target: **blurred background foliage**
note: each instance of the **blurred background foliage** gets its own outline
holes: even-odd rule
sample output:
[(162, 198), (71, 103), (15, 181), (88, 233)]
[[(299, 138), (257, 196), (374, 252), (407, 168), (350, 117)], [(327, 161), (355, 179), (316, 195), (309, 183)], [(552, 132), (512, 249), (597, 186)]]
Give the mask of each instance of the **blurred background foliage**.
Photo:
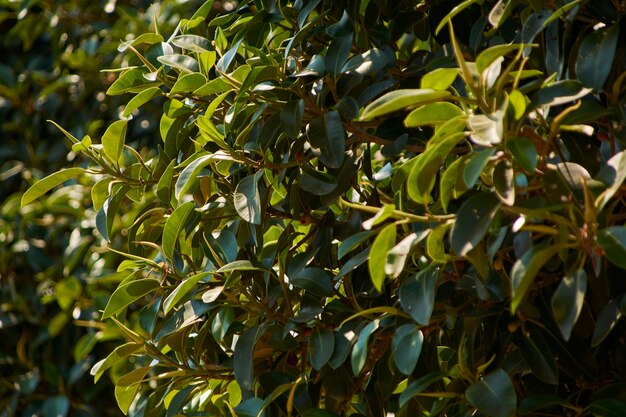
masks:
[[(155, 3), (141, 0), (71, 1), (20, 1), (0, 0), (0, 412), (0, 416), (91, 416), (120, 415), (114, 404), (112, 385), (107, 378), (94, 385), (88, 371), (95, 359), (105, 356), (114, 346), (105, 342), (118, 336), (116, 332), (93, 323), (95, 312), (103, 308), (116, 282), (115, 268), (117, 255), (102, 252), (99, 237), (94, 231), (94, 217), (89, 194), (91, 183), (76, 183), (19, 212), (19, 198), (29, 185), (65, 165), (80, 157), (70, 152), (62, 133), (46, 120), (53, 120), (78, 137), (101, 135), (108, 123), (118, 118), (120, 99), (105, 96), (105, 91), (115, 78), (115, 74), (101, 69), (127, 66), (126, 57), (117, 51), (120, 42), (149, 31), (172, 32), (181, 18), (203, 2), (197, 1)], [(159, 103), (146, 105), (138, 121), (128, 133), (129, 144), (138, 150), (155, 143)], [(214, 7), (216, 14), (223, 6), (218, 1)]]

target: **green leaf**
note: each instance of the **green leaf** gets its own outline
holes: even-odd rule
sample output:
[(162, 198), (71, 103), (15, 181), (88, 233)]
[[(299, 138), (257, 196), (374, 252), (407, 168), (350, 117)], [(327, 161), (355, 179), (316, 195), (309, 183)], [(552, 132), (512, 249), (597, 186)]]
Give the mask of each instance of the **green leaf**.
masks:
[(461, 12), (475, 3), (482, 2), (481, 0), (465, 0), (454, 7), (438, 24), (435, 30), (435, 35), (437, 35), (442, 28), (446, 26), (452, 19), (454, 17)]
[(243, 38), (241, 38), (231, 46), (231, 47), (219, 60), (216, 64), (216, 68), (219, 72), (226, 73), (230, 65), (234, 59), (243, 40)]
[(530, 367), (534, 375), (546, 383), (555, 385), (559, 383), (558, 372), (555, 359), (549, 346), (538, 331), (534, 329), (524, 336), (520, 348), (523, 357)]
[(591, 347), (594, 348), (598, 346), (610, 333), (617, 323), (621, 318), (623, 313), (619, 301), (614, 299), (607, 304), (603, 308), (597, 318), (591, 340)]
[(127, 128), (128, 120), (119, 120), (112, 123), (107, 129), (101, 139), (104, 153), (110, 161), (116, 164), (118, 163), (123, 150)]
[(217, 342), (221, 343), (226, 335), (231, 325), (235, 319), (235, 315), (234, 310), (231, 306), (226, 305), (219, 309), (211, 325), (211, 333)]
[(434, 372), (423, 376), (414, 381), (406, 387), (400, 395), (399, 400), (399, 405), (401, 408), (405, 406), (409, 400), (410, 400), (416, 395), (420, 393), (434, 383), (444, 378), (448, 374), (441, 372)]
[(186, 50), (194, 52), (199, 53), (206, 51), (211, 51), (214, 49), (212, 45), (210, 40), (200, 36), (191, 34), (177, 36), (171, 40), (172, 44)]
[(377, 73), (390, 63), (385, 52), (377, 48), (373, 48), (363, 53), (356, 55), (350, 58), (341, 69), (340, 73), (355, 74), (365, 76)]
[(504, 113), (501, 109), (489, 115), (485, 114), (476, 114), (468, 116), (468, 125), (472, 131), (470, 135), (471, 139), (477, 144), (486, 147), (498, 144), (502, 141), (503, 133), (503, 121)]
[(411, 128), (430, 125), (439, 125), (464, 114), (462, 110), (457, 106), (448, 102), (436, 102), (419, 107), (408, 114), (404, 121), (405, 127)]
[(466, 392), (466, 396), (469, 402), (481, 412), (491, 417), (511, 417), (515, 412), (517, 404), (517, 397), (514, 386), (506, 372), (502, 369), (499, 369), (489, 374), (476, 383), (467, 388)]
[(127, 415), (130, 407), (135, 398), (140, 387), (140, 381), (142, 381), (152, 367), (146, 366), (134, 370), (122, 376), (116, 381), (115, 388), (115, 397), (118, 405), (122, 412)]
[(331, 174), (313, 169), (308, 165), (306, 164), (301, 167), (300, 180), (298, 184), (301, 189), (315, 195), (322, 196), (327, 195), (335, 190), (338, 186), (337, 179)]
[(459, 73), (458, 68), (438, 68), (422, 76), (420, 83), (420, 89), (447, 90), (453, 84), (455, 80)]
[(442, 101), (450, 97), (451, 93), (447, 91), (437, 91), (433, 89), (403, 89), (390, 92), (370, 103), (363, 111), (360, 117), (360, 121), (368, 121), (380, 116), (384, 115), (407, 108), (411, 108), (435, 102)]
[(301, 288), (315, 295), (323, 297), (328, 296), (332, 296), (334, 292), (332, 280), (328, 274), (322, 269), (314, 267), (309, 267), (301, 270), (292, 276), (289, 277), (289, 282), (296, 287)]
[(115, 290), (109, 299), (102, 316), (102, 320), (105, 320), (110, 317), (117, 314), (123, 310), (129, 305), (137, 300), (154, 291), (161, 285), (158, 279), (151, 278), (132, 280), (121, 285)]
[(190, 56), (173, 53), (171, 54), (162, 55), (157, 57), (157, 60), (163, 64), (179, 70), (184, 73), (195, 73), (199, 72), (199, 65), (198, 61)]
[(239, 337), (235, 346), (233, 360), (233, 371), (236, 380), (243, 390), (252, 391), (254, 384), (254, 371), (253, 354), (257, 342), (265, 332), (267, 327), (266, 323), (248, 329)]
[(145, 78), (146, 70), (141, 68), (132, 68), (122, 73), (119, 77), (108, 89), (106, 93), (108, 95), (120, 95), (129, 92), (139, 93), (148, 88), (161, 84), (161, 81), (150, 81)]
[(444, 239), (450, 227), (450, 224), (442, 224), (431, 229), (426, 241), (426, 251), (428, 255), (434, 262), (441, 263), (445, 263), (449, 261), (450, 257), (445, 250)]
[(598, 231), (596, 238), (596, 242), (604, 252), (604, 254), (610, 262), (623, 269), (626, 269), (626, 226), (612, 226)]
[(393, 279), (397, 278), (404, 270), (405, 263), (408, 256), (417, 242), (422, 239), (424, 235), (419, 236), (415, 233), (411, 233), (392, 248), (387, 254), (387, 261), (385, 265), (385, 273)]
[(511, 303), (511, 313), (515, 313), (520, 304), (534, 280), (537, 274), (546, 262), (560, 250), (561, 245), (551, 245), (544, 248), (540, 246), (536, 246), (526, 251), (522, 257), (516, 261), (512, 268), (511, 273), (512, 296)]
[(33, 184), (22, 196), (21, 201), (21, 207), (24, 207), (37, 199), (53, 188), (68, 180), (77, 176), (85, 172), (82, 168), (75, 167), (61, 170), (49, 175)]
[(492, 180), (496, 194), (504, 205), (511, 206), (515, 203), (515, 189), (514, 176), (515, 174), (511, 164), (508, 160), (504, 159), (497, 162), (492, 174)]
[(143, 33), (134, 39), (130, 41), (125, 42), (121, 42), (117, 49), (119, 53), (127, 50), (129, 46), (146, 45), (144, 44), (150, 45), (163, 42), (163, 38), (160, 34), (154, 33)]
[(456, 220), (452, 228), (450, 236), (451, 246), (458, 256), (464, 256), (475, 247), (483, 239), (499, 209), (501, 204), (499, 200), (494, 194), (490, 193), (479, 192), (468, 199), (459, 210)]
[(468, 160), (464, 167), (463, 174), (463, 179), (467, 188), (471, 189), (479, 178), (483, 170), (491, 157), (495, 152), (495, 148), (488, 148), (481, 151), (476, 152), (468, 158)]
[(536, 170), (538, 155), (537, 150), (534, 144), (530, 139), (523, 137), (514, 137), (507, 140), (507, 147), (515, 159), (526, 172), (532, 173)]
[(335, 340), (333, 332), (326, 327), (319, 328), (319, 326), (315, 328), (309, 338), (308, 349), (308, 356), (312, 366), (317, 371), (321, 370), (324, 365), (326, 365), (332, 356), (334, 349)]
[(130, 187), (124, 183), (117, 191), (105, 201), (96, 216), (96, 226), (98, 230), (107, 241), (112, 234), (115, 217), (121, 203), (121, 202), (128, 192)]
[(171, 185), (174, 173), (174, 168), (176, 164), (176, 159), (171, 160), (161, 176), (158, 181), (156, 189), (156, 194), (159, 199), (162, 203), (169, 204), (171, 199), (172, 193), (172, 189)]
[(247, 260), (237, 260), (239, 261), (234, 261), (227, 264), (220, 268), (216, 272), (220, 273), (236, 271), (268, 271), (260, 265), (254, 265), (251, 261)]
[(280, 115), (280, 121), (284, 131), (291, 139), (295, 140), (300, 134), (303, 116), (305, 107), (304, 100), (300, 99), (299, 100), (291, 101), (285, 104), (281, 110)]
[(400, 326), (396, 329), (392, 339), (392, 349), (394, 361), (399, 371), (405, 375), (410, 375), (414, 370), (420, 356), (424, 337), (422, 331), (415, 324), (406, 324)]
[(565, 340), (568, 341), (570, 337), (572, 329), (577, 321), (583, 306), (587, 285), (587, 277), (584, 269), (579, 269), (572, 273), (566, 275), (561, 281), (551, 300), (552, 314)]
[(385, 266), (387, 262), (387, 254), (396, 244), (396, 224), (390, 224), (383, 228), (373, 242), (368, 265), (371, 279), (373, 284), (377, 291), (382, 291), (386, 275), (385, 272)]
[(499, 58), (502, 57), (511, 52), (520, 50), (522, 48), (530, 45), (516, 44), (501, 44), (489, 48), (481, 52), (476, 59), (476, 65), (478, 72), (482, 75), (485, 70), (493, 63)]
[(324, 165), (331, 168), (340, 168), (344, 159), (345, 147), (345, 134), (339, 113), (335, 111), (331, 111), (323, 115), (312, 120), (307, 129), (307, 136), (315, 154)]
[(626, 413), (626, 403), (615, 399), (601, 399), (593, 402), (589, 407), (589, 412), (595, 417), (623, 417)]
[(341, 69), (348, 58), (352, 47), (352, 33), (351, 33), (333, 40), (330, 44), (327, 50), (324, 61), (326, 71), (331, 75), (336, 76), (341, 73)]
[(164, 315), (167, 315), (187, 293), (193, 289), (199, 281), (213, 274), (213, 272), (205, 272), (196, 274), (189, 277), (182, 281), (166, 298), (163, 303), (163, 311)]
[(161, 88), (154, 86), (156, 87), (150, 87), (140, 92), (127, 103), (123, 113), (123, 117), (128, 117), (137, 109), (144, 104), (148, 102), (154, 98), (154, 97), (162, 95)]
[(369, 231), (372, 227), (377, 225), (383, 222), (387, 219), (393, 214), (395, 210), (395, 206), (392, 204), (384, 204), (380, 209), (374, 216), (367, 220), (362, 223), (362, 228)]
[(609, 187), (598, 196), (595, 203), (599, 211), (610, 201), (626, 179), (626, 151), (621, 151), (610, 158), (606, 163), (601, 165), (600, 171), (597, 177), (598, 180), (602, 182)]
[(605, 27), (595, 30), (584, 38), (578, 50), (575, 68), (576, 76), (584, 85), (592, 88), (597, 91), (601, 90), (612, 68), (618, 42), (620, 29), (620, 24), (615, 24), (607, 28)]
[(143, 343), (130, 342), (118, 346), (104, 359), (98, 362), (91, 368), (90, 373), (94, 378), (94, 382), (98, 381), (105, 371), (129, 356), (140, 350), (144, 347)]
[(369, 355), (369, 338), (378, 328), (380, 323), (378, 319), (377, 319), (370, 322), (360, 331), (355, 344), (354, 344), (351, 356), (351, 363), (353, 374), (358, 377), (365, 364)]
[(583, 84), (576, 80), (563, 80), (541, 89), (532, 96), (532, 103), (535, 107), (542, 106), (556, 106), (580, 99), (591, 92), (593, 89), (584, 88)]
[(343, 241), (339, 247), (338, 252), (338, 258), (340, 259), (353, 250), (359, 246), (369, 238), (374, 235), (377, 231), (364, 231), (355, 234), (347, 238)]
[(185, 93), (192, 92), (203, 86), (207, 81), (206, 77), (199, 73), (195, 72), (180, 76), (172, 88), (169, 94)]
[(177, 207), (168, 218), (163, 229), (162, 242), (163, 254), (168, 260), (172, 260), (173, 258), (175, 246), (178, 240), (178, 237), (181, 231), (185, 226), (187, 218), (194, 208), (195, 204), (192, 200)]
[(426, 326), (429, 324), (435, 302), (436, 283), (439, 273), (439, 269), (431, 264), (428, 268), (419, 272), (411, 279), (407, 280), (407, 282), (400, 286), (399, 293), (400, 302), (403, 310), (409, 314), (417, 323)]
[(262, 176), (263, 172), (262, 170), (243, 179), (237, 184), (233, 197), (233, 202), (236, 210), (243, 220), (249, 223), (256, 224), (261, 224), (262, 216), (262, 202), (258, 183)]
[[(225, 161), (232, 160), (232, 157), (223, 152), (219, 151), (213, 154), (202, 155), (186, 166), (180, 174), (175, 185), (175, 196), (179, 201), (184, 195), (193, 185), (197, 179), (201, 171), (209, 164), (216, 161)], [(171, 187), (171, 180), (163, 185)], [(162, 184), (159, 181), (159, 186)]]

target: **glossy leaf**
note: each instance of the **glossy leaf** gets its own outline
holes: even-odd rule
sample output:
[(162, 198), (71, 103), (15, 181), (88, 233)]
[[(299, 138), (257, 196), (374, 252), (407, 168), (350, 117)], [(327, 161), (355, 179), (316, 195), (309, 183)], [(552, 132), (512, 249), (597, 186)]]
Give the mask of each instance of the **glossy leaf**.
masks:
[(437, 91), (433, 89), (407, 89), (403, 90), (397, 90), (386, 94), (368, 105), (363, 111), (359, 119), (365, 121), (397, 111), (407, 108), (419, 106), (438, 101), (442, 101), (452, 95), (446, 91)]
[(359, 333), (355, 344), (354, 344), (351, 356), (351, 365), (353, 373), (355, 376), (359, 375), (366, 363), (369, 353), (369, 340), (371, 336), (378, 328), (380, 324), (379, 320), (373, 320), (366, 325)]
[(181, 205), (174, 210), (167, 220), (163, 232), (162, 243), (163, 253), (166, 258), (171, 260), (173, 257), (176, 244), (180, 233), (185, 226), (186, 219), (193, 210), (195, 206), (194, 202), (190, 201)]
[(623, 314), (619, 301), (615, 299), (606, 304), (598, 316), (596, 322), (591, 340), (591, 346), (596, 347), (605, 340), (617, 323), (621, 318)]
[(394, 361), (399, 371), (405, 375), (410, 375), (414, 370), (421, 353), (424, 337), (422, 332), (418, 327), (413, 324), (406, 324), (397, 328), (392, 339), (392, 348)]
[(140, 92), (127, 103), (124, 109), (123, 116), (128, 117), (137, 109), (151, 100), (155, 97), (161, 95), (161, 91), (159, 87), (150, 87), (145, 89)]
[(120, 377), (117, 381), (115, 387), (115, 397), (118, 405), (122, 412), (126, 415), (128, 414), (130, 407), (135, 398), (140, 387), (139, 383), (147, 374), (151, 369), (150, 365), (145, 367), (138, 368)]
[(611, 70), (612, 66), (607, 63), (613, 62), (619, 37), (620, 25), (616, 24), (606, 28), (602, 28), (594, 31), (585, 37), (579, 47), (575, 67), (576, 75), (584, 85), (592, 88), (595, 90), (601, 90)]
[(572, 273), (566, 275), (561, 281), (553, 295), (551, 300), (552, 314), (565, 340), (568, 341), (572, 330), (577, 321), (583, 306), (587, 285), (587, 277), (584, 269), (580, 269)]
[(404, 125), (409, 128), (430, 125), (440, 125), (458, 116), (463, 115), (463, 111), (457, 106), (448, 102), (438, 102), (429, 104), (419, 107), (408, 114), (404, 121)]
[(127, 127), (128, 120), (118, 120), (111, 124), (107, 129), (101, 139), (104, 152), (110, 161), (117, 164), (123, 151)]
[(454, 82), (460, 71), (456, 68), (438, 68), (432, 71), (431, 71), (423, 76), (420, 81), (420, 89), (447, 90)]
[(450, 235), (450, 242), (453, 249), (459, 256), (464, 256), (478, 244), (483, 239), (499, 209), (501, 203), (492, 193), (477, 193), (468, 199), (463, 205), (457, 214), (457, 218), (452, 228)]
[(265, 333), (266, 327), (265, 325), (258, 325), (246, 330), (239, 338), (235, 346), (234, 359), (234, 363), (233, 367), (236, 380), (243, 390), (251, 391), (253, 389), (254, 379), (254, 370), (253, 355), (256, 344), (260, 337)]
[(548, 260), (557, 253), (560, 248), (557, 244), (546, 247), (534, 247), (526, 251), (522, 257), (515, 262), (511, 271), (512, 298), (511, 301), (511, 312), (515, 312), (535, 279), (536, 275)]
[(614, 264), (623, 269), (626, 269), (626, 226), (612, 226), (598, 231), (596, 239), (598, 245), (603, 250), (606, 257)]
[(141, 279), (133, 280), (119, 286), (112, 294), (104, 310), (102, 317), (103, 320), (117, 314), (126, 308), (130, 304), (152, 292), (160, 286), (160, 282), (156, 279), (150, 278)]
[(50, 190), (66, 181), (79, 175), (85, 172), (85, 170), (81, 168), (75, 167), (58, 171), (49, 175), (33, 184), (22, 196), (21, 201), (21, 207), (24, 207), (36, 200)]
[(382, 229), (372, 244), (372, 249), (368, 265), (371, 279), (374, 286), (378, 291), (382, 291), (385, 279), (386, 278), (385, 267), (387, 263), (387, 254), (396, 244), (396, 224), (390, 224)]
[(478, 382), (467, 388), (465, 394), (470, 403), (481, 412), (491, 417), (509, 417), (514, 415), (517, 405), (517, 397), (514, 386), (506, 372), (501, 369), (497, 369), (484, 377)]
[(312, 120), (307, 129), (307, 136), (315, 154), (323, 164), (330, 168), (340, 168), (344, 159), (345, 145), (345, 134), (339, 114), (335, 110)]
[(320, 328), (316, 326), (309, 338), (308, 351), (308, 356), (314, 369), (321, 370), (328, 362), (332, 356), (334, 350), (335, 340), (333, 333), (331, 330), (325, 327)]
[(534, 173), (537, 163), (538, 154), (535, 146), (531, 140), (523, 137), (515, 137), (507, 140), (507, 147), (515, 159), (516, 162), (520, 164), (525, 171), (530, 173)]
[(189, 293), (200, 280), (204, 279), (212, 274), (212, 272), (205, 272), (190, 276), (178, 285), (166, 298), (163, 303), (163, 314), (167, 315), (178, 303), (183, 297)]
[(259, 182), (261, 177), (262, 171), (256, 174), (246, 177), (237, 184), (233, 198), (233, 203), (238, 214), (246, 221), (253, 224), (260, 224), (262, 217), (262, 210), (261, 197), (259, 187)]
[(399, 289), (399, 296), (402, 309), (410, 315), (419, 324), (426, 326), (429, 324), (435, 302), (435, 298), (436, 284), (439, 273), (439, 269), (434, 267), (429, 268), (416, 274), (414, 277), (408, 279)]
[(143, 344), (133, 342), (129, 342), (118, 346), (104, 359), (98, 362), (92, 367), (90, 372), (94, 377), (94, 382), (98, 381), (105, 371), (134, 353), (143, 348)]

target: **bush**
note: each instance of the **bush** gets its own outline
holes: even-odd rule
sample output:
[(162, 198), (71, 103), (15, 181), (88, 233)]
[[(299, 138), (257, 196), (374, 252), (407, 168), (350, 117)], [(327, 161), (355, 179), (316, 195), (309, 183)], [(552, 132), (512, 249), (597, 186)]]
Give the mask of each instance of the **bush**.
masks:
[[(622, 184), (626, 176), (624, 145), (623, 46), (619, 23), (624, 11), (614, 2), (466, 2), (361, 1), (344, 8), (343, 1), (256, 1), (215, 17), (211, 0), (181, 22), (176, 32), (146, 33), (122, 45), (127, 63), (106, 93), (129, 98), (120, 120), (111, 123), (98, 141), (64, 134), (91, 163), (60, 170), (37, 183), (22, 196), (23, 207), (70, 178), (97, 180), (91, 189), (95, 223), (110, 252), (127, 258), (117, 266), (117, 277), (124, 276), (102, 310), (105, 327), (117, 326), (126, 340), (91, 369), (96, 380), (110, 370), (119, 407), (126, 415), (352, 416), (467, 415), (623, 415), (626, 404), (622, 310), (625, 303), (622, 275), (626, 245)], [(158, 147), (135, 149), (125, 143), (141, 107), (154, 100), (162, 104)]]

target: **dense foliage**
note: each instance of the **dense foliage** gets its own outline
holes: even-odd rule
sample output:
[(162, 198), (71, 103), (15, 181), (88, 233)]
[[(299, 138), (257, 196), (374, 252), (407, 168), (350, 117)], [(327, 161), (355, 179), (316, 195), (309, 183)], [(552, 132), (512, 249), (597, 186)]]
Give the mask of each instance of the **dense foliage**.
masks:
[[(223, 7), (234, 11), (216, 16), (210, 0), (180, 21), (176, 31), (146, 31), (122, 43), (123, 65), (106, 94), (127, 99), (121, 115), (98, 137), (72, 134), (58, 125), (72, 145), (87, 160), (42, 179), (20, 197), (24, 211), (65, 180), (92, 185), (90, 198), (105, 254), (125, 257), (113, 274), (96, 279), (117, 283), (116, 289), (102, 305), (103, 330), (123, 336), (113, 352), (90, 369), (96, 380), (110, 372), (118, 405), (128, 415), (408, 416), (625, 415), (626, 395), (622, 312), (625, 308), (626, 228), (622, 183), (626, 177), (624, 78), (623, 5), (613, 1), (404, 1), (262, 0)], [(158, 144), (137, 149), (127, 139), (148, 103), (162, 104)]]
[[(121, 259), (103, 250), (100, 237), (95, 233), (94, 213), (90, 199), (91, 181), (86, 178), (39, 200), (25, 209), (20, 211), (20, 195), (37, 180), (81, 159), (73, 152), (69, 154), (63, 134), (45, 120), (53, 119), (77, 135), (100, 136), (108, 123), (117, 119), (121, 99), (107, 98), (105, 91), (116, 75), (102, 69), (125, 64), (126, 57), (117, 50), (120, 41), (132, 34), (152, 30), (156, 21), (160, 30), (173, 31), (184, 12), (203, 3), (155, 5), (148, 1), (34, 1), (20, 2), (0, 0), (0, 387), (0, 416), (71, 416), (120, 415), (110, 404), (114, 402), (113, 387), (107, 379), (95, 386), (88, 371), (98, 358), (107, 355), (118, 344), (119, 332), (101, 329), (96, 320), (116, 285), (101, 278), (115, 271)], [(157, 129), (160, 105), (146, 106), (127, 138), (128, 143), (138, 149), (158, 143)]]

